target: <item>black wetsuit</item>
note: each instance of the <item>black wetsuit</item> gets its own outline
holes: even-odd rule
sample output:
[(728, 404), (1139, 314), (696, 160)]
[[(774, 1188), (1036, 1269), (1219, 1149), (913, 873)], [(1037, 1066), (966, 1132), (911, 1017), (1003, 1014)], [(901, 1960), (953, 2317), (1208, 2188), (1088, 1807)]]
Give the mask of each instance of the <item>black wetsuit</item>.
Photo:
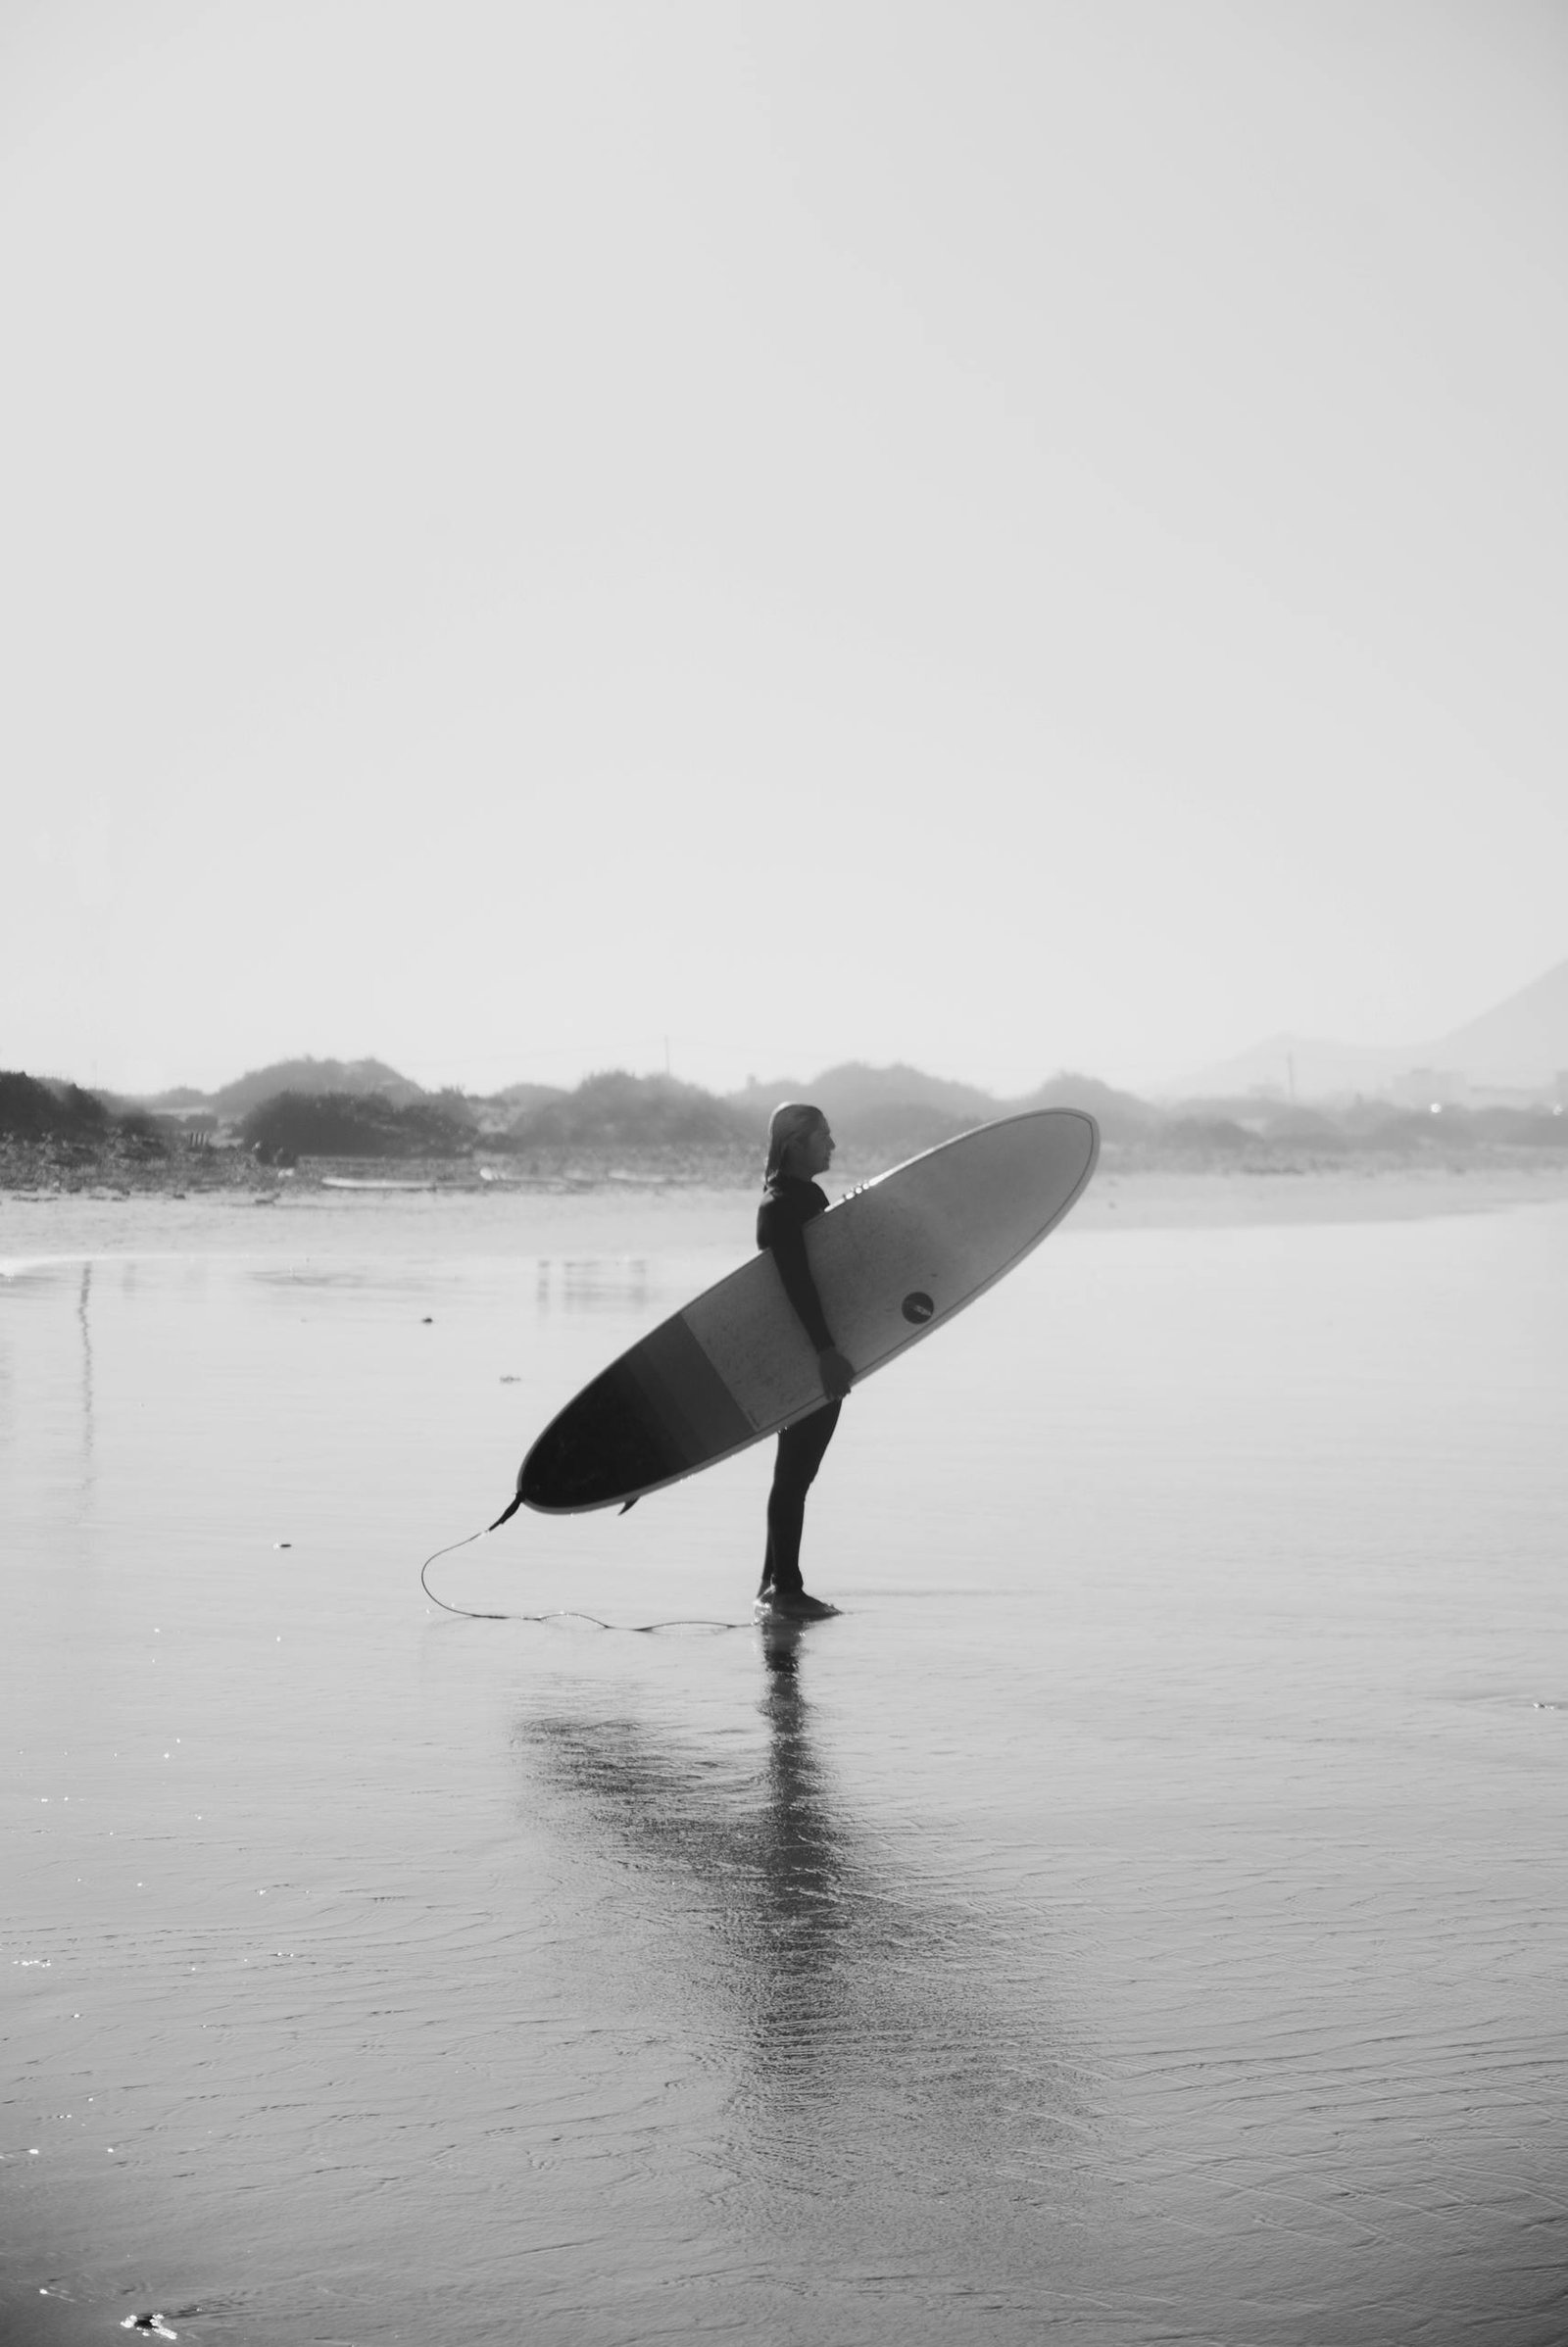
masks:
[[(830, 1399), (785, 1428), (779, 1435), (774, 1478), (767, 1505), (767, 1546), (760, 1590), (800, 1591), (803, 1584), (799, 1561), (806, 1498), (838, 1422), (842, 1402)], [(828, 1208), (828, 1198), (814, 1182), (780, 1174), (769, 1184), (757, 1219), (758, 1247), (772, 1250), (787, 1296), (818, 1352), (834, 1345), (806, 1255), (804, 1225)]]

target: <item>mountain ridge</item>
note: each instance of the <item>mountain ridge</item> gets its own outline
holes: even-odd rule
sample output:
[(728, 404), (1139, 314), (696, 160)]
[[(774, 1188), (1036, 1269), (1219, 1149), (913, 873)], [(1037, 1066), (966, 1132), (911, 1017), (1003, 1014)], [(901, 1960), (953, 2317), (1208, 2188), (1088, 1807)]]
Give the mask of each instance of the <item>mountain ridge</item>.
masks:
[(1303, 1099), (1328, 1099), (1380, 1089), (1424, 1071), (1483, 1089), (1533, 1091), (1552, 1087), (1568, 1069), (1568, 962), (1567, 958), (1481, 1014), (1430, 1040), (1402, 1045), (1356, 1045), (1282, 1032), (1156, 1089), (1161, 1099), (1243, 1095), (1266, 1087)]
[[(1487, 1010), (1429, 1042), (1401, 1045), (1346, 1044), (1282, 1032), (1141, 1097), (1076, 1071), (1060, 1071), (1022, 1095), (1002, 1098), (962, 1079), (936, 1076), (907, 1062), (839, 1061), (808, 1078), (787, 1076), (723, 1093), (685, 1088), (726, 1107), (750, 1131), (760, 1132), (779, 1100), (807, 1098), (820, 1103), (846, 1143), (882, 1149), (920, 1147), (992, 1117), (1056, 1104), (1081, 1105), (1099, 1116), (1107, 1139), (1137, 1137), (1182, 1102), (1244, 1101), (1256, 1095), (1306, 1102), (1361, 1098), (1460, 1100), (1468, 1089), (1568, 1097), (1568, 963), (1566, 959)], [(604, 1081), (608, 1072), (635, 1088), (657, 1082), (602, 1070), (573, 1089), (520, 1081), (487, 1094), (434, 1094), (373, 1056), (349, 1061), (305, 1056), (253, 1069), (210, 1094), (182, 1086), (152, 1096), (100, 1096), (118, 1112), (133, 1107), (169, 1114), (208, 1112), (237, 1122), (277, 1094), (382, 1096), (395, 1106), (461, 1098), (476, 1110), (483, 1134), (507, 1134)], [(573, 1126), (577, 1116), (561, 1107), (533, 1130)]]

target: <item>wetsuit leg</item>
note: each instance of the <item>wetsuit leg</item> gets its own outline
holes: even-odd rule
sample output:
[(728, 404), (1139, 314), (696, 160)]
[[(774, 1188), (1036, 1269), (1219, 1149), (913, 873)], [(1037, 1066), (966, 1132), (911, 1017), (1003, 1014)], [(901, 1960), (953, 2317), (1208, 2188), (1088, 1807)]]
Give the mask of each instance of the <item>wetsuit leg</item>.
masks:
[(784, 1592), (798, 1592), (803, 1587), (799, 1558), (807, 1495), (836, 1427), (842, 1404), (835, 1399), (787, 1427), (779, 1434), (774, 1478), (767, 1504), (767, 1546), (760, 1590), (775, 1588)]

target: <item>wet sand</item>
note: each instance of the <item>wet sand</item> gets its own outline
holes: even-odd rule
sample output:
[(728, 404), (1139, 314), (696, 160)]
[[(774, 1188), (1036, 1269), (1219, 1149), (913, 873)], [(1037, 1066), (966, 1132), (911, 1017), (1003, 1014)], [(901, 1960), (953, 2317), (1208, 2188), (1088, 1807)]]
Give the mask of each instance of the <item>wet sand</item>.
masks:
[(756, 1452), (620, 1517), (518, 1521), (432, 1569), (443, 1595), (547, 1621), (465, 1622), (424, 1603), (418, 1562), (494, 1514), (531, 1433), (591, 1369), (741, 1252), (752, 1198), (328, 1198), (263, 1208), (206, 1200), (7, 1204), (0, 1231), (0, 1467), (8, 1496), (7, 2089), (0, 2110), (0, 2337), (82, 2347), (155, 2312), (186, 2341), (625, 2343), (691, 2333), (737, 2340), (1225, 2342), (1227, 2347), (1556, 2347), (1568, 2303), (1561, 1801), (1568, 1684), (1561, 1394), (1568, 1384), (1568, 1205), (1433, 1210), (1424, 1185), (1394, 1215), (1347, 1217), (1344, 1185), (1254, 1225), (1168, 1178), (1090, 1204), (991, 1298), (855, 1396), (812, 1501), (807, 1562), (845, 1616), (769, 1651), (748, 1623), (767, 1460)]

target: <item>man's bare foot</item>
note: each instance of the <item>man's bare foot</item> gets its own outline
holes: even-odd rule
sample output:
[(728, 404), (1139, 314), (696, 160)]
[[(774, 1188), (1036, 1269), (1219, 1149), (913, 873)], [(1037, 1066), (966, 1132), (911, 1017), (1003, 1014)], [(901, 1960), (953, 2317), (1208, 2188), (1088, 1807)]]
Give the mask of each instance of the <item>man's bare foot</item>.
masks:
[(837, 1615), (840, 1609), (804, 1591), (783, 1591), (770, 1588), (759, 1595), (758, 1606), (775, 1615), (792, 1620), (811, 1620), (831, 1618)]

